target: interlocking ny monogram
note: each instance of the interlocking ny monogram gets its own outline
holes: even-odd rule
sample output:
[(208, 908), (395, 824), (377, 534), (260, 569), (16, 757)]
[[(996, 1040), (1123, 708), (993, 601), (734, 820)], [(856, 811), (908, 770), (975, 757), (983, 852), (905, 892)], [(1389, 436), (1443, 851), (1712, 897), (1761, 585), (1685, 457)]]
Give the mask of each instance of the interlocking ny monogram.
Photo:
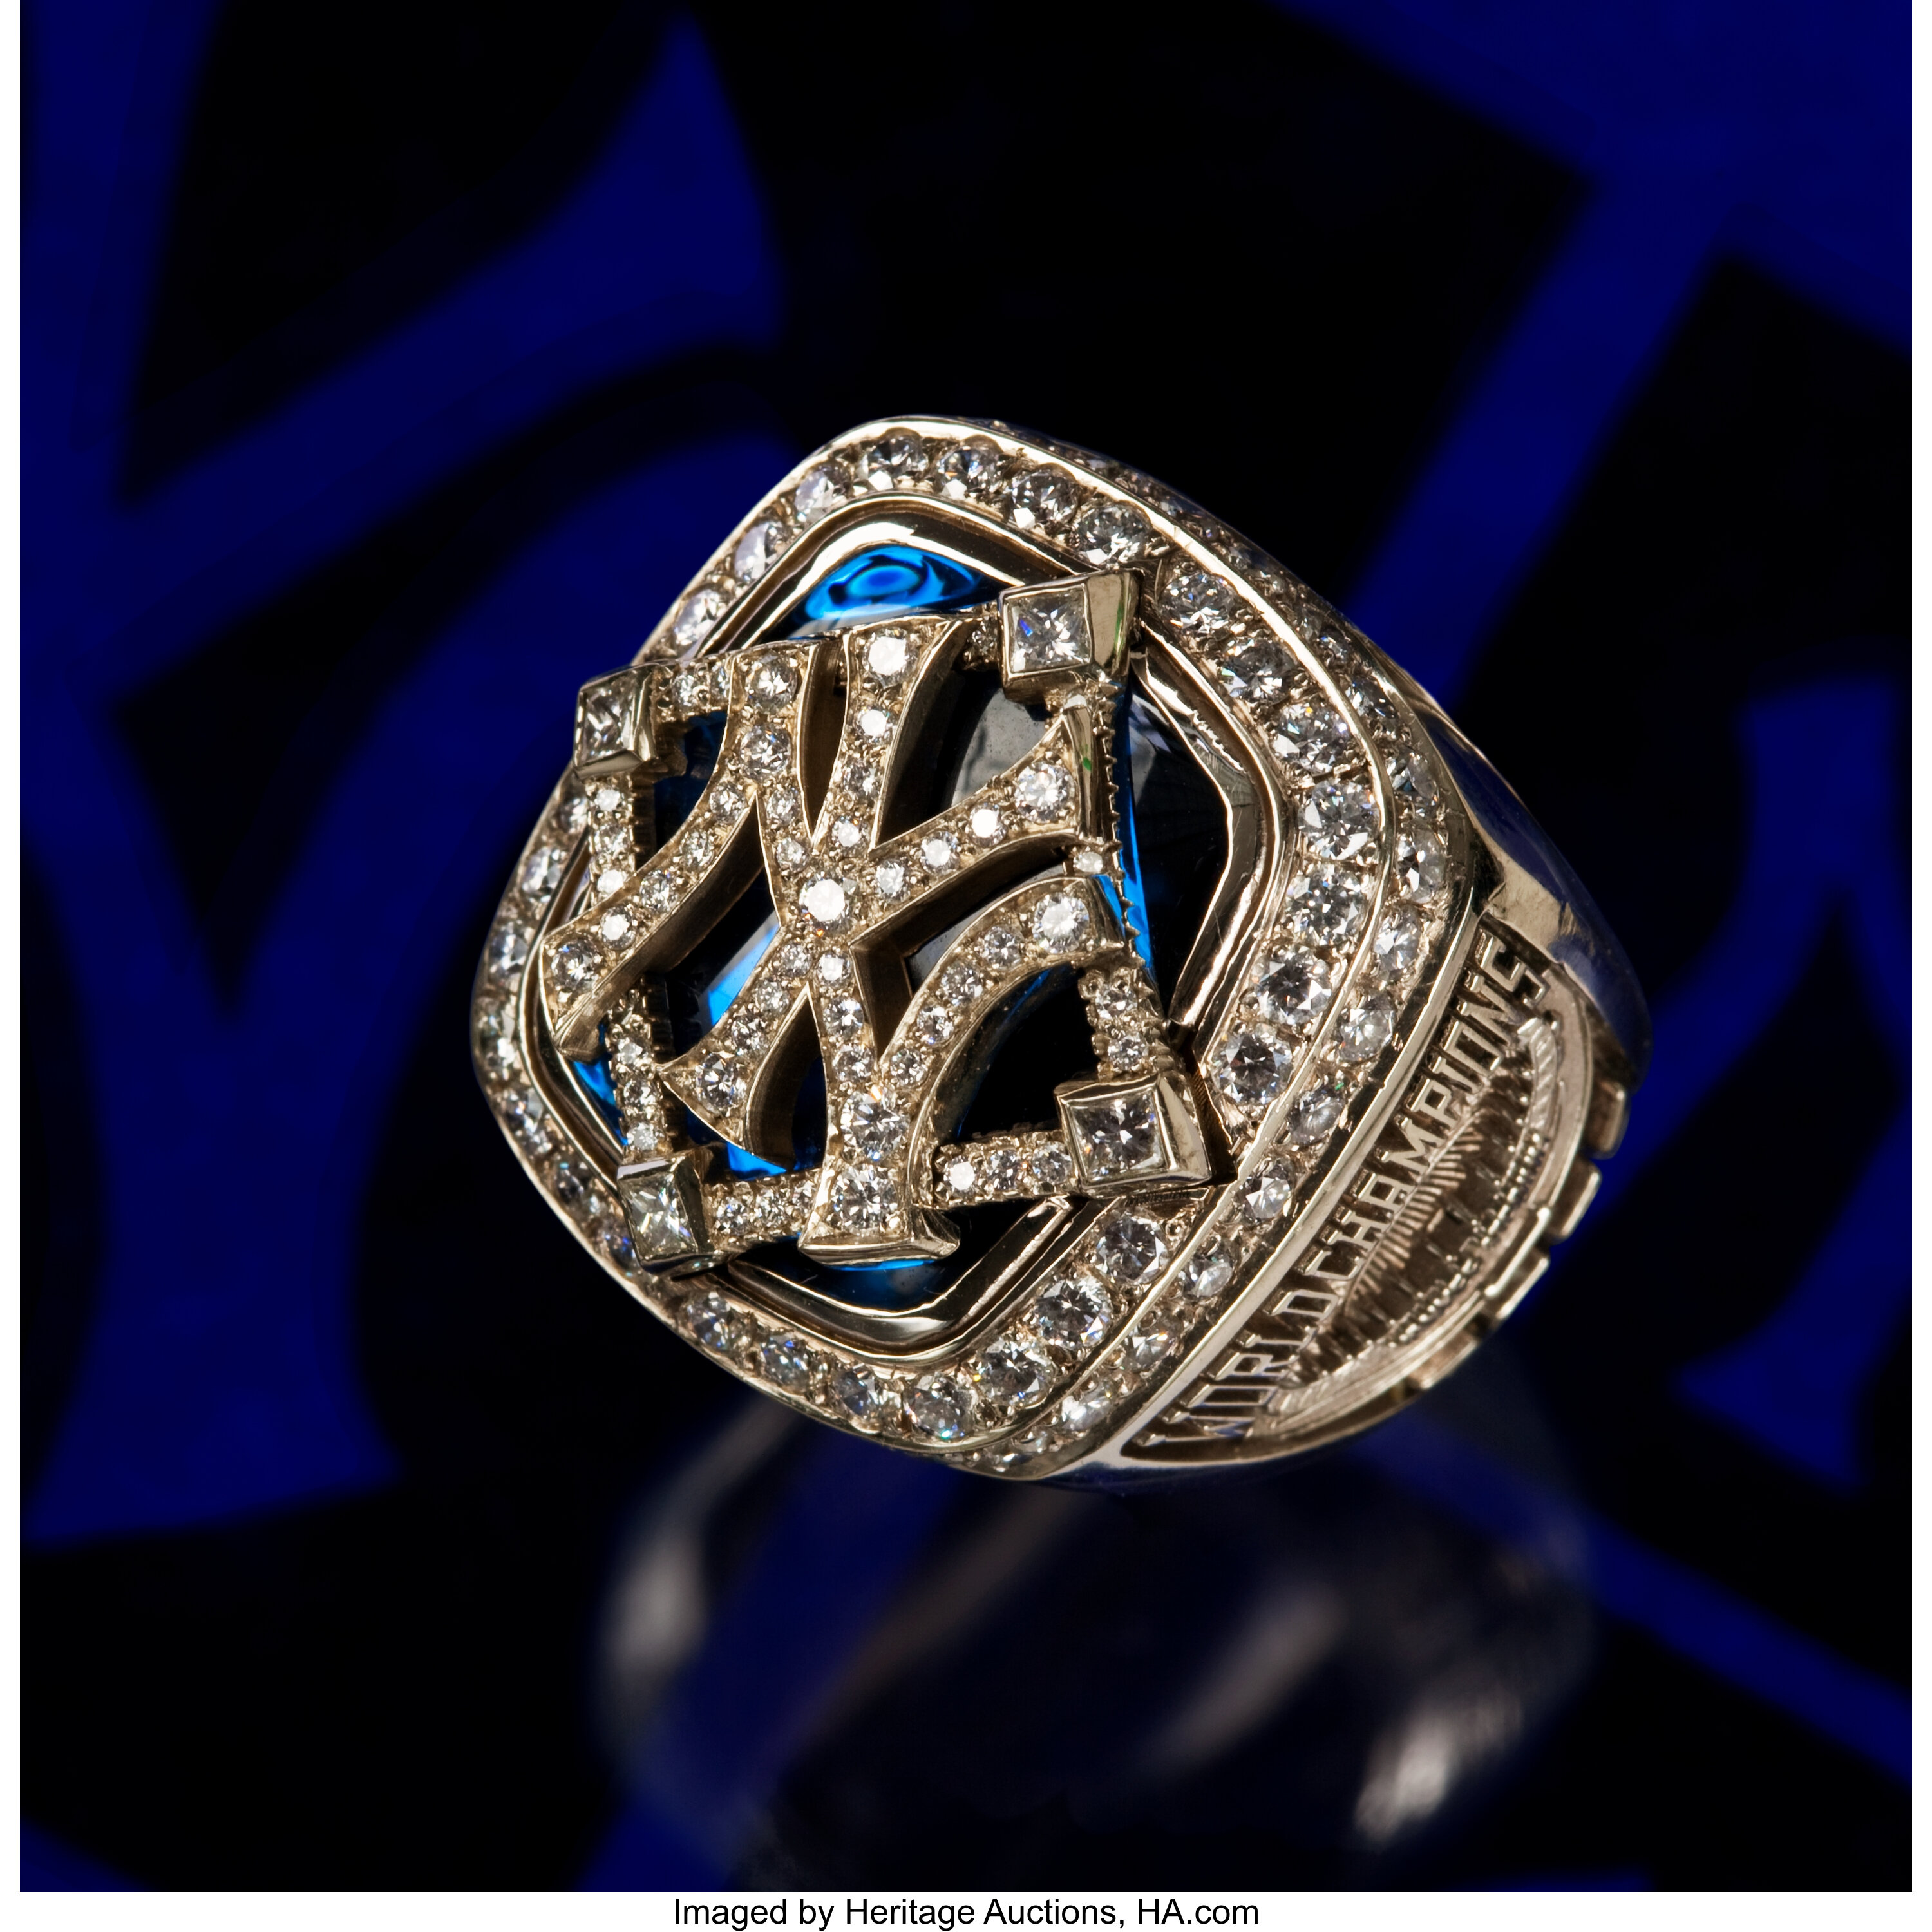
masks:
[[(732, 1243), (733, 1187), (677, 1126), (683, 1109), (722, 1138), (781, 1166), (792, 1160), (790, 1127), (798, 1083), (814, 1046), (826, 1070), (828, 1144), (814, 1177), (790, 1185), (805, 1252), (848, 1265), (950, 1253), (958, 1237), (939, 1206), (1054, 1187), (1204, 1172), (1192, 1103), (1159, 1040), (1158, 1006), (1122, 920), (1114, 805), (1107, 755), (1132, 611), (1132, 579), (1119, 572), (1005, 593), (998, 610), (1000, 672), (1008, 694), (1048, 708), (1040, 742), (1006, 770), (922, 824), (887, 833), (902, 778), (917, 760), (942, 688), (968, 650), (992, 635), (992, 611), (878, 622), (814, 642), (776, 644), (688, 670), (633, 668), (586, 688), (580, 702), (577, 764), (590, 777), (592, 860), (584, 906), (545, 941), (542, 989), (554, 1036), (566, 1054), (596, 1058), (614, 1021), (622, 1029), (612, 1054), (632, 1161), (620, 1170), (638, 1242), (650, 1259), (711, 1253)], [(1062, 1091), (1063, 1135), (1030, 1135), (999, 1162), (935, 1172), (935, 1157), (955, 1132), (991, 1028), (1024, 988), (1052, 970), (1088, 969), (1089, 1002), (1143, 1017), (1148, 1042), (1136, 1078)], [(659, 1058), (662, 1032), (639, 1022), (651, 1009), (650, 976), (675, 965), (712, 927), (762, 866), (776, 914), (776, 932), (716, 1026), (681, 1058)], [(727, 722), (715, 769), (690, 817), (644, 861), (654, 778), (680, 766), (682, 726), (722, 700)], [(916, 992), (905, 960), (921, 944), (960, 928)], [(1110, 1174), (1103, 1156), (1110, 1120), (1114, 1146), (1132, 1150)]]

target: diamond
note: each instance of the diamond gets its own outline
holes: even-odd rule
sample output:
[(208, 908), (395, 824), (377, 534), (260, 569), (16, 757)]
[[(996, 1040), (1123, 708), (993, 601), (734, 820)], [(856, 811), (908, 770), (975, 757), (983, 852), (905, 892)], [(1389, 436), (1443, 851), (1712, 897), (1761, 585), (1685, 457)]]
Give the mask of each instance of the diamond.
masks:
[(977, 1170), (970, 1156), (962, 1155), (950, 1159), (944, 1165), (943, 1174), (946, 1184), (954, 1194), (964, 1197), (976, 1192), (978, 1184)]
[(864, 800), (874, 796), (879, 781), (878, 768), (867, 760), (856, 755), (848, 755), (840, 761), (838, 774), (838, 782), (848, 790)]
[(802, 976), (808, 970), (811, 963), (811, 955), (808, 949), (800, 942), (794, 941), (788, 944), (781, 949), (778, 964), (784, 971), (795, 976)]
[(1114, 1281), (1129, 1283), (1144, 1281), (1164, 1266), (1168, 1253), (1158, 1223), (1144, 1216), (1124, 1213), (1118, 1214), (1105, 1226), (1095, 1246), (1096, 1258), (1102, 1271)]
[(1305, 950), (1297, 950), (1277, 959), (1255, 988), (1253, 1004), (1262, 1019), (1304, 1030), (1318, 1021), (1327, 1009), (1331, 992), (1327, 966), (1318, 957)]
[(716, 842), (712, 833), (700, 826), (687, 830), (682, 842), (681, 856), (694, 868), (700, 869), (707, 865), (715, 854)]
[(924, 1081), (928, 1070), (928, 1064), (923, 1056), (910, 1048), (901, 1048), (894, 1052), (890, 1064), (890, 1076), (894, 1084), (900, 1087), (916, 1088)]
[(809, 848), (796, 836), (787, 836), (779, 838), (774, 846), (774, 856), (781, 869), (788, 872), (795, 871), (805, 865), (812, 856)]
[(1361, 880), (1352, 874), (1339, 872), (1331, 867), (1321, 867), (1292, 878), (1286, 894), (1286, 925), (1294, 934), (1334, 944), (1350, 939), (1359, 930), (1367, 911), (1368, 895)]
[(555, 814), (555, 820), (560, 831), (568, 838), (573, 838), (581, 833), (588, 821), (589, 808), (586, 799), (581, 794), (572, 794), (560, 802)]
[(1082, 876), (1100, 877), (1107, 871), (1107, 860), (1103, 853), (1083, 848), (1072, 853), (1070, 862), (1073, 870)]
[(1006, 971), (1019, 964), (1022, 951), (1018, 938), (1007, 928), (995, 926), (982, 935), (977, 944), (980, 956), (997, 971)]
[(1062, 470), (1043, 467), (1025, 471), (1013, 478), (1007, 486), (1013, 521), (1022, 529), (1058, 530), (1074, 516), (1082, 494), (1072, 478)]
[(1036, 942), (1051, 951), (1068, 951), (1081, 944), (1090, 923), (1090, 916), (1084, 900), (1070, 894), (1055, 894), (1040, 903), (1032, 918), (1032, 932)]
[(494, 978), (503, 979), (514, 976), (523, 967), (527, 958), (531, 936), (528, 928), (506, 923), (496, 928), (491, 935), (486, 955), (489, 973)]
[(1084, 1272), (1064, 1277), (1048, 1285), (1034, 1305), (1030, 1316), (1030, 1325), (1043, 1340), (1068, 1348), (1095, 1343), (1104, 1336), (1114, 1315), (1112, 1298), (1097, 1280)]
[(832, 830), (832, 842), (842, 850), (850, 851), (862, 842), (864, 834), (860, 826), (849, 818), (841, 818), (835, 823)]
[(513, 1077), (521, 1066), (520, 1055), (513, 1036), (514, 1022), (510, 1009), (492, 1009), (480, 1016), (477, 1030), (479, 1056), (490, 1073), (498, 1078)]
[(768, 1337), (759, 1349), (759, 1366), (766, 1378), (781, 1388), (795, 1393), (809, 1386), (815, 1364), (813, 1353), (800, 1337), (791, 1334)]
[(771, 655), (760, 660), (749, 672), (746, 685), (751, 704), (761, 711), (776, 712), (788, 710), (798, 692), (799, 678), (794, 666), (784, 657)]
[(632, 931), (632, 921), (629, 914), (620, 908), (614, 908), (604, 914), (598, 922), (598, 933), (604, 940), (614, 945), (620, 944)]
[(920, 438), (906, 431), (892, 431), (867, 447), (860, 454), (860, 473), (872, 489), (882, 491), (915, 483), (927, 469), (928, 452)]
[(1234, 1260), (1225, 1248), (1216, 1244), (1198, 1253), (1187, 1267), (1185, 1279), (1186, 1292), (1191, 1298), (1205, 1301), (1217, 1297), (1234, 1278)]
[(1375, 803), (1365, 787), (1344, 780), (1328, 779), (1318, 783), (1304, 799), (1299, 815), (1300, 825), (1311, 848), (1320, 856), (1333, 860), (1350, 857), (1359, 852), (1372, 836), (1377, 826)]
[(744, 1337), (745, 1324), (737, 1310), (716, 1291), (707, 1291), (692, 1297), (679, 1312), (680, 1323), (700, 1346), (720, 1354), (734, 1352)]
[(920, 1038), (928, 1046), (937, 1047), (946, 1042), (956, 1029), (956, 1017), (942, 1005), (934, 1002), (928, 1002), (920, 1008), (916, 1030)]
[(1419, 954), (1423, 935), (1420, 914), (1412, 906), (1398, 906), (1383, 920), (1373, 941), (1373, 953), (1378, 969), (1385, 979), (1394, 980), (1412, 966)]
[(588, 936), (561, 941), (551, 951), (552, 973), (558, 984), (571, 993), (583, 993), (593, 988), (601, 976), (606, 958), (602, 946)]
[(1098, 974), (1090, 975), (1084, 988), (1097, 1017), (1103, 1023), (1120, 1027), (1134, 1018), (1139, 1006), (1131, 975), (1123, 972), (1107, 978)]
[(622, 868), (613, 866), (600, 872), (595, 882), (596, 893), (598, 898), (607, 898), (620, 889), (629, 875)]
[(1059, 1418), (1063, 1426), (1074, 1430), (1085, 1430), (1102, 1420), (1119, 1400), (1120, 1391), (1112, 1381), (1102, 1379), (1068, 1394), (1060, 1404)]
[(1219, 659), (1216, 667), (1226, 688), (1233, 698), (1257, 706), (1272, 702), (1282, 694), (1289, 680), (1292, 668), (1280, 647), (1269, 638), (1255, 638), (1240, 644)]
[(1022, 772), (1014, 782), (1013, 796), (1016, 806), (1024, 817), (1037, 822), (1053, 820), (1064, 815), (1072, 796), (1072, 783), (1064, 768), (1053, 763), (1031, 765)]
[(958, 501), (970, 494), (984, 496), (994, 486), (1004, 461), (1000, 450), (990, 439), (976, 436), (944, 451), (934, 466), (934, 475), (944, 495)]
[(872, 889), (881, 898), (888, 901), (895, 901), (903, 896), (907, 889), (906, 868), (902, 862), (886, 860), (875, 866), (872, 876)]
[(883, 682), (892, 684), (902, 677), (908, 668), (910, 656), (908, 640), (902, 633), (887, 631), (873, 638), (868, 645), (866, 660), (869, 670)]
[(782, 826), (791, 824), (797, 817), (799, 806), (797, 794), (788, 786), (776, 786), (767, 789), (764, 796), (765, 814), (773, 824)]
[[(674, 1169), (666, 1168), (649, 1174), (627, 1177), (623, 1184), (626, 1215), (638, 1250), (646, 1260), (671, 1258), (690, 1253), (697, 1244), (686, 1202)], [(722, 1348), (730, 1345), (723, 1342), (706, 1343)]]
[(1028, 1161), (1034, 1187), (1043, 1193), (1054, 1193), (1065, 1189), (1073, 1178), (1071, 1158), (1062, 1147), (1051, 1144), (1034, 1149)]
[(918, 848), (920, 858), (928, 871), (936, 874), (944, 874), (954, 869), (957, 863), (956, 842), (950, 833), (934, 833), (921, 840)]
[(1162, 1150), (1159, 1123), (1150, 1094), (1118, 1094), (1100, 1100), (1074, 1102), (1070, 1107), (1074, 1128), (1078, 1134), (1089, 1172), (1097, 1180), (1128, 1174), (1160, 1160)]
[(922, 1378), (905, 1398), (906, 1412), (916, 1432), (933, 1441), (947, 1442), (958, 1440), (966, 1433), (970, 1422), (973, 1404), (970, 1390), (948, 1377), (931, 1376)]
[(1274, 1220), (1288, 1208), (1292, 1198), (1295, 1171), (1288, 1162), (1278, 1159), (1263, 1162), (1241, 1183), (1238, 1192), (1244, 1217), (1252, 1224), (1262, 1225)]
[(1298, 1100), (1290, 1111), (1288, 1125), (1288, 1138), (1297, 1145), (1310, 1145), (1323, 1138), (1340, 1119), (1343, 1096), (1332, 1086), (1324, 1085), (1312, 1089)]
[(715, 688), (707, 668), (701, 666), (682, 671), (672, 682), (672, 700), (679, 710), (688, 714), (698, 714), (716, 704)]
[(1162, 604), (1174, 622), (1184, 628), (1204, 634), (1222, 630), (1229, 624), (1239, 606), (1233, 588), (1223, 580), (1189, 563), (1171, 572), (1162, 589)]
[(551, 1186), (559, 1200), (567, 1206), (573, 1206), (584, 1198), (588, 1184), (587, 1172), (581, 1162), (574, 1164), (567, 1158), (557, 1160), (550, 1172)]
[(848, 908), (848, 895), (844, 884), (833, 878), (821, 875), (812, 880), (800, 894), (800, 902), (808, 915), (820, 927), (836, 928), (844, 920)]
[(1338, 1060), (1352, 1062), (1370, 1059), (1387, 1046), (1394, 1033), (1394, 1008), (1388, 994), (1378, 992), (1369, 995), (1342, 1015), (1334, 1035), (1334, 1052)]
[(1291, 1064), (1291, 1052), (1287, 1043), (1264, 1028), (1236, 1032), (1221, 1045), (1214, 1056), (1214, 1078), (1220, 1090), (1237, 1106), (1250, 1109), (1263, 1107), (1278, 1096), (1285, 1087)]
[(784, 547), (784, 532), (782, 525), (768, 518), (754, 524), (742, 536), (733, 550), (731, 566), (734, 574), (742, 584), (750, 584), (764, 577)]
[(829, 986), (838, 986), (845, 981), (849, 969), (848, 962), (843, 954), (828, 952), (820, 955), (817, 963), (818, 974), (822, 982)]
[(834, 1057), (833, 1070), (835, 1078), (839, 1084), (848, 1086), (862, 1084), (871, 1078), (874, 1070), (874, 1059), (870, 1048), (862, 1044), (854, 1044), (839, 1048)]
[(1435, 778), (1427, 766), (1412, 752), (1400, 748), (1390, 758), (1388, 769), (1391, 791), (1408, 806), (1416, 819), (1432, 820), (1439, 810), (1440, 798)]
[(607, 1259), (621, 1269), (628, 1271), (635, 1267), (638, 1258), (632, 1234), (622, 1222), (613, 1220), (598, 1220), (594, 1225), (595, 1239)]
[(858, 998), (849, 994), (828, 1000), (826, 1007), (826, 1024), (829, 1030), (840, 1035), (847, 1035), (862, 1030), (864, 1024), (864, 1010)]
[(1118, 1036), (1110, 1042), (1107, 1056), (1115, 1072), (1130, 1074), (1144, 1064), (1148, 1058), (1148, 1047), (1144, 1038), (1136, 1033)]
[(1432, 832), (1420, 830), (1398, 837), (1396, 854), (1396, 874), (1400, 883), (1401, 897), (1411, 900), (1426, 900), (1434, 897), (1443, 887), (1446, 868), (1446, 854), (1441, 842)]
[(875, 1095), (862, 1092), (847, 1101), (841, 1113), (841, 1130), (846, 1142), (860, 1157), (876, 1165), (890, 1160), (904, 1144), (909, 1126), (904, 1116), (894, 1111)]
[(1144, 515), (1133, 506), (1101, 500), (1094, 500), (1077, 520), (1073, 534), (1074, 548), (1086, 562), (1097, 566), (1134, 561), (1144, 556), (1151, 534)]
[(797, 485), (794, 496), (794, 506), (802, 524), (812, 524), (833, 508), (844, 497), (842, 479), (832, 465), (820, 464), (807, 472)]
[(971, 1370), (975, 1385), (982, 1398), (1002, 1408), (1019, 1408), (1038, 1400), (1043, 1395), (1053, 1372), (1051, 1363), (1016, 1338), (1006, 1337), (992, 1344)]
[(869, 706), (860, 711), (856, 721), (859, 730), (868, 740), (876, 741), (884, 739), (891, 732), (894, 722), (892, 713), (878, 706)]
[(849, 1230), (876, 1229), (887, 1225), (896, 1203), (889, 1184), (878, 1173), (866, 1168), (848, 1166), (839, 1170), (830, 1191), (828, 1204), (832, 1216), (839, 1226)]
[(706, 585), (694, 591), (683, 602), (673, 624), (673, 636), (681, 652), (694, 650), (707, 637), (728, 607), (727, 598), (722, 590)]
[(620, 1034), (610, 1043), (610, 1058), (614, 1066), (620, 1073), (641, 1070), (650, 1064), (650, 1054), (645, 1042), (633, 1034)]
[(566, 853), (559, 848), (546, 846), (536, 849), (526, 861), (520, 874), (519, 886), (525, 894), (539, 898), (548, 896), (560, 882), (566, 861)]
[(1392, 704), (1380, 688), (1364, 674), (1352, 678), (1346, 687), (1346, 694), (1351, 704), (1377, 731), (1384, 734), (1393, 732), (1397, 720)]
[(519, 1094), (512, 1094), (505, 1099), (502, 1107), (504, 1122), (533, 1156), (540, 1157), (550, 1151), (552, 1143), (544, 1117), (541, 1098), (533, 1090)]
[(667, 872), (658, 871), (648, 874), (640, 890), (640, 896), (647, 908), (660, 913), (668, 910), (676, 901), (678, 896), (677, 880)]
[(968, 1005), (980, 998), (985, 992), (985, 982), (981, 974), (970, 962), (961, 961), (949, 967), (940, 980), (940, 991), (945, 998), (956, 1004)]
[(1009, 602), (1006, 608), (1007, 669), (1012, 673), (1029, 673), (1090, 664), (1093, 658), (1084, 590), (1077, 586), (1067, 590), (1030, 594)]
[(708, 1105), (722, 1112), (728, 1112), (736, 1104), (742, 1094), (742, 1083), (734, 1062), (726, 1054), (716, 1053), (707, 1055), (700, 1064), (696, 1082), (700, 1095)]
[(1275, 712), (1270, 725), (1270, 746), (1276, 757), (1289, 766), (1311, 776), (1330, 772), (1352, 756), (1354, 739), (1345, 719), (1330, 706), (1305, 699), (1285, 704)]
[(794, 996), (790, 989), (776, 978), (766, 979), (759, 987), (755, 998), (758, 1008), (766, 1014), (775, 1016), (789, 1010)]
[(1155, 1368), (1173, 1352), (1178, 1338), (1179, 1326), (1171, 1316), (1150, 1311), (1142, 1316), (1126, 1336), (1123, 1352), (1127, 1363), (1135, 1371), (1144, 1372)]
[(792, 745), (789, 734), (783, 730), (773, 728), (752, 732), (746, 740), (743, 755), (746, 764), (752, 772), (762, 777), (779, 777), (789, 769)]
[(988, 844), (997, 842), (1003, 835), (1004, 827), (1001, 816), (996, 807), (983, 804), (974, 808), (968, 817), (968, 829), (976, 840)]
[(849, 1364), (841, 1367), (832, 1377), (829, 1387), (831, 1398), (854, 1420), (862, 1422), (876, 1420), (886, 1404), (886, 1393), (872, 1371), (862, 1366)]

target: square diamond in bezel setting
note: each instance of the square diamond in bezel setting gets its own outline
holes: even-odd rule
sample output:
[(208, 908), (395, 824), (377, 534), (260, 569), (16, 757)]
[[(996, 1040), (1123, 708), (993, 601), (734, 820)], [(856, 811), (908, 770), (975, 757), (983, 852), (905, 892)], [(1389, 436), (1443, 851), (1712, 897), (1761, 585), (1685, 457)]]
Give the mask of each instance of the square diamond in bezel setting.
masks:
[(1181, 1076), (1165, 1072), (1135, 1081), (1069, 1083), (1055, 1089), (1064, 1135), (1076, 1166), (1075, 1191), (1099, 1195), (1162, 1181), (1200, 1182), (1211, 1178), (1213, 1171), (1192, 1099)]

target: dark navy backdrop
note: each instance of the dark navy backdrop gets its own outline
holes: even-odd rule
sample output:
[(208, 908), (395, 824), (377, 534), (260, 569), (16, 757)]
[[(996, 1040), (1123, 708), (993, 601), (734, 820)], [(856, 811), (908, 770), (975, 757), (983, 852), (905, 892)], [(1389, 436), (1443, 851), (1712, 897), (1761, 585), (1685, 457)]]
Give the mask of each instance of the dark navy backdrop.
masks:
[[(25, 313), (26, 1804), (28, 1879), (46, 1885), (626, 1885), (734, 1874), (751, 1881), (1864, 1886), (1906, 1874), (1907, 1029), (1905, 776), (1908, 15), (1903, 2), (1722, 4), (1262, 0), (1168, 10), (93, 0), (29, 8)], [(466, 986), (488, 910), (565, 752), (570, 697), (623, 657), (717, 536), (800, 453), (864, 417), (898, 410), (1000, 416), (1102, 448), (1164, 476), (1280, 554), (1450, 704), (1576, 862), (1650, 988), (1657, 1054), (1601, 1202), (1503, 1345), (1536, 1451), (1420, 1412), (1228, 1516), (1216, 1549), (1236, 1566), (1323, 1496), (1352, 1520), (1540, 1564), (1585, 1604), (1591, 1634), (1460, 1804), (1403, 1838), (1171, 1805), (1156, 1828), (1078, 1796), (1084, 1772), (995, 1803), (946, 1788), (887, 1833), (870, 1763), (936, 1748), (861, 1723), (894, 1629), (947, 1552), (972, 1547), (973, 1484), (830, 1437), (791, 1438), (728, 1526), (710, 1524), (708, 1612), (648, 1698), (641, 1730), (610, 1712), (610, 1602), (622, 1600), (627, 1522), (756, 1425), (721, 1373), (659, 1334), (579, 1256), (518, 1181), (471, 1088), (464, 1038)], [(1092, 1503), (1106, 1533), (1151, 1549), (1178, 1504)], [(1329, 1722), (1292, 1700), (1258, 1744), (1285, 1764)]]

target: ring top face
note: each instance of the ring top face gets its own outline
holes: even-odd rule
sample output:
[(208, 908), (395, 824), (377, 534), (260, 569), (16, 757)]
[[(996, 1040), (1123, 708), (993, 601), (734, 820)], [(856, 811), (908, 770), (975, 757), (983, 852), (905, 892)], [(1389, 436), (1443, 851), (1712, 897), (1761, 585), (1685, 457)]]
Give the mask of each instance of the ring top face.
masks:
[(1568, 908), (1508, 857), (1510, 809), (1472, 802), (1450, 772), (1476, 755), (1373, 647), (1280, 566), (1138, 472), (1001, 426), (912, 418), (860, 429), (814, 456), (752, 511), (628, 665), (579, 694), (572, 759), (517, 865), (479, 968), (472, 1020), (478, 1073), (518, 1157), (581, 1242), (646, 1305), (746, 1380), (826, 1420), (993, 1474), (1111, 1476), (1283, 1454), (1371, 1421), (1444, 1371), (1522, 1294), (1594, 1179), (1576, 1149), (1613, 1142), (1636, 1054), (1558, 959)]

